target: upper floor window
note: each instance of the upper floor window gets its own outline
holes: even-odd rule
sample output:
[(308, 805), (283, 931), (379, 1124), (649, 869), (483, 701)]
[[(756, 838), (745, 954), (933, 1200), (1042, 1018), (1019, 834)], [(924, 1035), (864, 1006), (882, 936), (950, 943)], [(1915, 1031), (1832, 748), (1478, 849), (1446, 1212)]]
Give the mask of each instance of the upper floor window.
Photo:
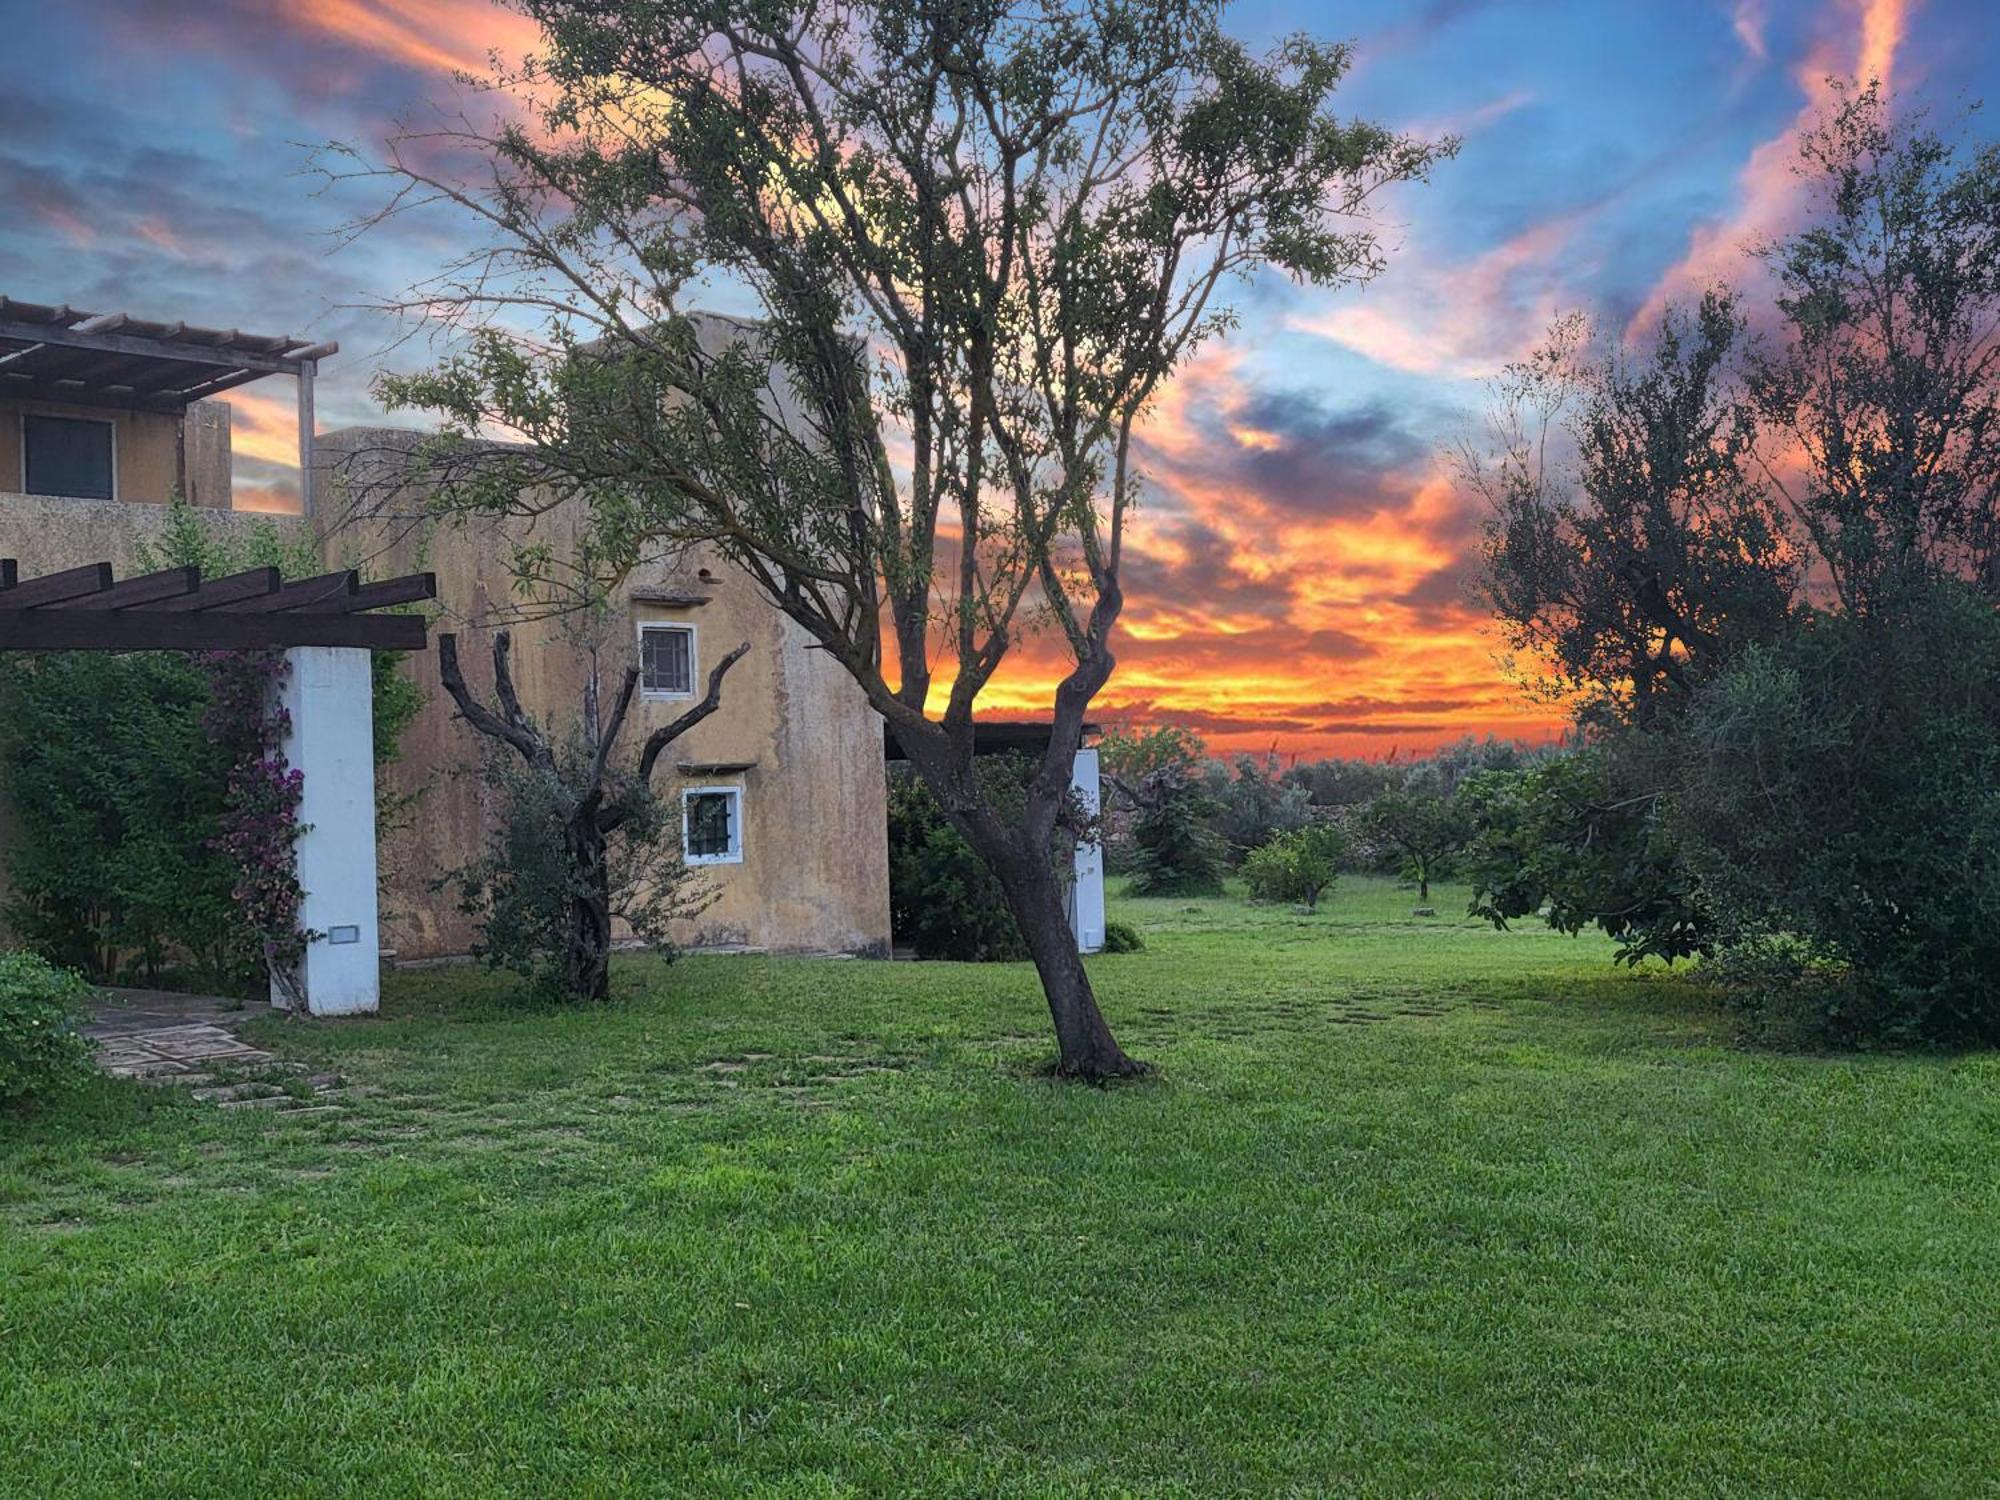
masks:
[(104, 499), (114, 499), (114, 468), (113, 425), (107, 420), (26, 414), (22, 415), (23, 489), (28, 494)]
[(695, 659), (695, 629), (691, 626), (646, 623), (640, 627), (640, 666), (642, 695), (651, 698), (692, 697), (694, 689)]

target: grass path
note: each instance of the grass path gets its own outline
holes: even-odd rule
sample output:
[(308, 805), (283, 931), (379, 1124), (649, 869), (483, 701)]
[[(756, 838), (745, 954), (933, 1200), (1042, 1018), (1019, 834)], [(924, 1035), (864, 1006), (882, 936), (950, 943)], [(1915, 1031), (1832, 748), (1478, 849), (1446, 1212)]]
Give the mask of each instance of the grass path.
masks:
[(719, 958), (628, 965), (613, 1009), (536, 1014), (469, 970), (397, 976), (382, 1021), (256, 1029), (264, 1040), (367, 1091), (345, 1114), (289, 1123), (108, 1082), (37, 1118), (0, 1118), (0, 1496), (220, 1496), (1969, 1495), (2000, 1492), (1992, 1454), (2000, 1401), (2000, 1059), (1790, 1059), (1741, 1051), (1688, 986), (1613, 969), (1604, 944), (1409, 916), (1409, 893), (1352, 880), (1312, 919), (1225, 902), (1115, 902), (1147, 935), (1145, 952), (1092, 961), (1106, 1009), (1128, 1050), (1162, 1064), (1161, 1082), (1100, 1092), (1043, 1079), (1045, 1014), (1025, 968)]

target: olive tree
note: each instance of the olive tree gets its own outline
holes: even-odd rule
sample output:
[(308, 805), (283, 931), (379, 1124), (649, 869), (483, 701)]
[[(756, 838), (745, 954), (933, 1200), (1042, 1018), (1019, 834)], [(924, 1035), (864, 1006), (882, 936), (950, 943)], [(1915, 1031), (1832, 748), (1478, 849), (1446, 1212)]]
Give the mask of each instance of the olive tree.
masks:
[[(1261, 271), (1330, 286), (1367, 280), (1385, 260), (1366, 213), (1383, 185), (1421, 177), (1449, 144), (1411, 140), (1331, 111), (1350, 49), (1298, 37), (1260, 57), (1227, 34), (1212, 0), (994, 3), (651, 0), (521, 0), (545, 45), (508, 83), (530, 105), (526, 118), (489, 130), (465, 122), (393, 140), (380, 162), (336, 161), (335, 176), (384, 174), (393, 191), (386, 212), (454, 206), (482, 228), (478, 243), (405, 304), (468, 335), (455, 354), (429, 373), (384, 382), (390, 402), (437, 412), (467, 442), (441, 466), (440, 504), (467, 513), (507, 513), (584, 497), (591, 564), (612, 574), (660, 548), (707, 547), (734, 563), (857, 684), (1005, 891), (1042, 980), (1067, 1075), (1102, 1077), (1137, 1072), (1103, 1021), (1065, 919), (1063, 885), (1049, 858), (1089, 703), (1112, 674), (1141, 418), (1177, 369), (1232, 322), (1224, 287)], [(1065, 660), (1050, 706), (1051, 734), (1023, 803), (1003, 809), (982, 791), (972, 769), (976, 704), (1016, 645), (1038, 629), (1059, 640)], [(719, 287), (756, 315), (718, 342), (690, 312), (698, 291)], [(513, 449), (468, 441), (497, 429), (523, 440)]]

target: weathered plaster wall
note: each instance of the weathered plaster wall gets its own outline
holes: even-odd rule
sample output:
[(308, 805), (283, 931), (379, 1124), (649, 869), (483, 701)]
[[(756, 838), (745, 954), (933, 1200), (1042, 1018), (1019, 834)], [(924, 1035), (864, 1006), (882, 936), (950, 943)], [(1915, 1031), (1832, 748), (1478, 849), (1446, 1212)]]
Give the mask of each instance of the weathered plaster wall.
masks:
[[(437, 574), (442, 615), (434, 630), (457, 633), (462, 666), (475, 691), (491, 694), (491, 638), (502, 625), (513, 629), (513, 670), (525, 707), (547, 723), (575, 723), (594, 648), (606, 700), (635, 660), (639, 622), (654, 619), (696, 626), (698, 688), (719, 656), (746, 640), (752, 649), (726, 679), (721, 709), (684, 738), (663, 760), (655, 785), (677, 801), (679, 785), (737, 785), (743, 792), (743, 861), (700, 868), (717, 899), (677, 936), (696, 945), (744, 945), (781, 951), (886, 953), (889, 935), (885, 792), (879, 722), (856, 687), (740, 575), (717, 559), (694, 556), (648, 565), (629, 581), (601, 629), (586, 634), (573, 622), (523, 619), (508, 568), (520, 535), (492, 525), (438, 529), (422, 521), (423, 494), (395, 486), (417, 434), (351, 429), (321, 436), (323, 516), (366, 509), (368, 518), (343, 520), (327, 542), (329, 556), (363, 557), (377, 577), (427, 569)], [(421, 797), (414, 815), (384, 833), (384, 942), (406, 958), (463, 953), (474, 939), (470, 923), (428, 887), (439, 871), (465, 864), (482, 845), (494, 809), (476, 771), (488, 744), (456, 718), (431, 653), (411, 664), (428, 703), (407, 734), (392, 776), (397, 789)], [(687, 701), (636, 702), (625, 734), (628, 748), (687, 709)], [(575, 533), (578, 513), (564, 510), (545, 518), (533, 534), (562, 553)], [(706, 597), (700, 606), (665, 605), (634, 600), (635, 590)], [(752, 763), (742, 772), (677, 774), (679, 764)], [(341, 502), (365, 494), (366, 507)]]
[[(164, 505), (25, 495), (0, 491), (0, 555), (19, 559), (24, 577), (100, 561), (111, 561), (120, 576), (131, 570), (136, 547), (143, 541), (157, 541), (169, 514)], [(224, 511), (210, 518), (214, 526), (247, 533), (254, 528), (270, 526), (287, 536), (302, 524), (297, 517)]]
[[(21, 416), (26, 413), (111, 421), (114, 429), (114, 466), (116, 498), (136, 504), (166, 504), (182, 474), (181, 417), (164, 413), (121, 411), (104, 408), (17, 400), (0, 402), (0, 493), (21, 490), (25, 484), (21, 438)], [(228, 407), (222, 402), (202, 402), (189, 409), (189, 419), (195, 442), (187, 467), (189, 502), (224, 509), (229, 505), (230, 463)]]

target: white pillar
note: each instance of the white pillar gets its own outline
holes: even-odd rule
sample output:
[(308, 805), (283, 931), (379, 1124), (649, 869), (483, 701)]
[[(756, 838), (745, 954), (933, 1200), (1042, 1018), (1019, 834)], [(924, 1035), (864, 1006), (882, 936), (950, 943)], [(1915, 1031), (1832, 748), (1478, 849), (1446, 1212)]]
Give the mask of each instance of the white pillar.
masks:
[[(1103, 854), (1101, 839), (1077, 843), (1074, 859), (1074, 876), (1070, 896), (1071, 923), (1079, 951), (1087, 953), (1102, 950), (1105, 933), (1105, 910)], [(1100, 808), (1100, 779), (1098, 751), (1092, 747), (1078, 750), (1073, 762), (1072, 786), (1087, 815), (1095, 819)]]
[(290, 668), (280, 690), (291, 723), (282, 748), (289, 765), (302, 773), (302, 801), (297, 818), (307, 828), (296, 846), (298, 876), (304, 893), (301, 925), (316, 937), (308, 944), (299, 977), (309, 1013), (316, 1015), (371, 1013), (379, 1007), (379, 957), (371, 654), (366, 648), (300, 647), (286, 652)]

